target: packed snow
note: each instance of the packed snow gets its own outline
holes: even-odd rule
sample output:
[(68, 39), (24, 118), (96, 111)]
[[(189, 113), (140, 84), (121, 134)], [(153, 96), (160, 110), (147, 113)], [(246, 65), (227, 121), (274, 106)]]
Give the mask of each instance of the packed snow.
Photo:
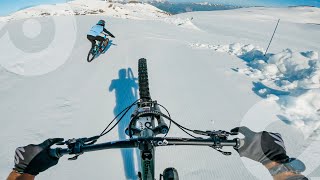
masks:
[[(318, 158), (320, 154), (320, 140), (319, 121), (320, 111), (319, 55), (320, 9), (311, 7), (281, 8), (246, 8), (226, 11), (186, 13), (172, 16), (148, 4), (134, 3), (128, 4), (77, 0), (63, 4), (40, 6), (23, 10), (6, 17), (0, 17), (0, 113), (2, 117), (0, 131), (1, 142), (0, 159), (0, 179), (5, 179), (13, 165), (13, 155), (16, 147), (31, 143), (35, 144), (51, 137), (61, 137), (68, 138), (93, 136), (99, 133), (121, 109), (137, 99), (137, 60), (142, 57), (148, 60), (151, 97), (167, 107), (174, 120), (191, 129), (214, 130), (228, 130), (240, 125), (245, 125), (256, 131), (265, 130), (282, 133), (289, 156), (300, 158), (308, 166), (305, 174), (311, 179), (320, 178), (320, 164)], [(174, 167), (179, 170), (180, 179), (186, 180), (203, 179), (272, 179), (268, 171), (260, 164), (239, 156), (231, 147), (223, 149), (234, 153), (230, 156), (225, 156), (209, 147), (176, 147), (156, 148), (156, 175), (160, 174), (166, 167)], [(68, 161), (66, 157), (62, 157), (58, 165), (39, 175), (38, 179), (124, 179), (137, 179), (136, 174), (139, 169), (135, 150), (130, 149), (125, 151), (115, 150), (86, 153), (76, 161)], [(107, 29), (115, 35), (107, 52), (90, 63), (85, 60), (91, 44), (86, 38), (86, 32), (100, 19), (107, 19)], [(128, 121), (129, 115), (123, 123), (99, 142), (108, 141), (127, 138), (123, 133)], [(280, 17), (280, 24), (268, 53), (264, 56), (265, 50), (276, 23)], [(173, 125), (168, 136), (188, 137)]]

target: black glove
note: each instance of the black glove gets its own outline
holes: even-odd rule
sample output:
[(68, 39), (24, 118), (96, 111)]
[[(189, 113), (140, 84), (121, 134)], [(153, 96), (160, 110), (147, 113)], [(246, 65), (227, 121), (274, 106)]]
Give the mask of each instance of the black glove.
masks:
[(55, 165), (58, 163), (59, 158), (55, 158), (50, 156), (49, 153), (50, 146), (54, 145), (56, 143), (63, 141), (63, 138), (56, 138), (52, 139), (49, 139), (38, 145), (35, 145), (31, 144), (24, 147), (20, 147), (16, 149), (15, 154), (15, 161), (14, 159), (15, 165), (14, 170), (20, 173), (25, 173), (33, 175), (37, 175), (41, 172), (42, 172)]
[(289, 158), (286, 154), (286, 150), (285, 147), (284, 142), (280, 134), (263, 131), (257, 133), (250, 130), (249, 128), (245, 127), (238, 127), (233, 129), (232, 128), (231, 132), (238, 132), (244, 135), (245, 136), (244, 141), (244, 145), (243, 145), (238, 149), (236, 149), (240, 155), (242, 158), (242, 156), (259, 162), (265, 165), (266, 164), (272, 161), (279, 162), (277, 163), (282, 163), (286, 162)]

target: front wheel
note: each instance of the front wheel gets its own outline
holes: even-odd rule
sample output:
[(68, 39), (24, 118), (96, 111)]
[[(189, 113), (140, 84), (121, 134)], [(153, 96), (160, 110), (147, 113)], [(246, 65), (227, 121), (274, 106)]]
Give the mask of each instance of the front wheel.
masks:
[(147, 100), (147, 101), (151, 99), (149, 89), (148, 73), (147, 66), (147, 60), (144, 58), (140, 58), (138, 62), (138, 75), (139, 87), (139, 91), (140, 99)]
[(168, 168), (166, 168), (163, 172), (163, 180), (179, 180), (179, 178), (178, 173), (176, 169), (172, 167)]
[(94, 59), (96, 54), (95, 47), (93, 48), (91, 48), (89, 52), (87, 57), (87, 61), (90, 62)]

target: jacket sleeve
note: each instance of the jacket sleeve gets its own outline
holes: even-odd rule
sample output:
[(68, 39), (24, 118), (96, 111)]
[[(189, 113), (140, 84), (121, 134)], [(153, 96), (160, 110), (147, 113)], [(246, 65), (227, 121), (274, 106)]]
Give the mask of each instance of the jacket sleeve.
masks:
[(103, 31), (109, 35), (110, 36), (114, 38), (116, 37), (104, 28)]

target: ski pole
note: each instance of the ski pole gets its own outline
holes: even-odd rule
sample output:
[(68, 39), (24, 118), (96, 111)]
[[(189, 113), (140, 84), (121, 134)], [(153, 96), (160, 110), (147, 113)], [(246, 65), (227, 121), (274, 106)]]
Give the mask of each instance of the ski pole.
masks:
[(280, 19), (278, 19), (278, 21), (272, 36), (267, 48), (265, 54), (264, 55), (265, 57), (267, 53), (269, 48), (274, 36), (277, 29), (278, 25), (280, 21)]

